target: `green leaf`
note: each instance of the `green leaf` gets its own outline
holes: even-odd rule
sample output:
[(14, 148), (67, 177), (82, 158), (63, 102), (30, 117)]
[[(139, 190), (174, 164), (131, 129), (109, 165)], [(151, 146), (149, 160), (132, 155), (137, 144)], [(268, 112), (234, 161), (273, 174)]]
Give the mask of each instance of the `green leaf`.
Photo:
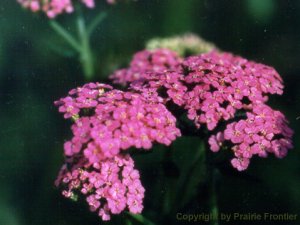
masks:
[(79, 52), (81, 52), (81, 46), (79, 42), (74, 38), (73, 37), (69, 32), (58, 23), (54, 20), (51, 20), (50, 23), (51, 28), (59, 35), (75, 50)]

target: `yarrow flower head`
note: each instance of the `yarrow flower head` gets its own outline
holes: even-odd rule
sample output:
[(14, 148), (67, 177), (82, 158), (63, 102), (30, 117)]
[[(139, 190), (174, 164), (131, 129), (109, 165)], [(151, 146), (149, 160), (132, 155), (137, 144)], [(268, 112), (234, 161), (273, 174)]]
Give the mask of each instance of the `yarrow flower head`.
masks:
[(65, 143), (65, 156), (72, 156), (81, 151), (91, 163), (95, 163), (107, 158), (111, 158), (118, 154), (122, 150), (126, 150), (132, 147), (140, 149), (150, 149), (154, 142), (162, 144), (168, 145), (180, 135), (180, 131), (176, 126), (176, 119), (159, 100), (161, 99), (152, 97), (151, 102), (145, 93), (124, 92), (116, 90), (112, 90), (110, 86), (96, 83), (91, 83), (70, 91), (69, 96), (61, 99), (55, 103), (59, 108), (60, 112), (64, 113), (65, 118), (74, 118), (75, 122), (72, 127), (73, 138)]
[[(137, 90), (146, 89), (151, 90), (161, 97), (167, 102), (171, 102), (183, 108), (187, 111), (187, 117), (194, 122), (197, 128), (206, 125), (206, 127), (212, 134), (209, 140), (211, 150), (215, 152), (219, 150), (223, 144), (225, 140), (233, 145), (232, 149), (236, 157), (231, 164), (239, 170), (243, 170), (247, 168), (252, 155), (265, 156), (269, 153), (273, 153), (278, 157), (283, 157), (286, 153), (288, 149), (292, 148), (291, 139), (293, 132), (288, 126), (288, 122), (280, 112), (276, 111), (265, 105), (268, 99), (268, 94), (283, 94), (283, 88), (282, 80), (278, 73), (272, 68), (268, 66), (250, 61), (228, 53), (221, 53), (214, 51), (212, 52), (187, 58), (173, 71), (168, 71), (157, 73), (147, 73), (141, 81), (132, 84), (132, 88)], [(243, 138), (247, 138), (249, 134), (259, 138), (249, 143), (243, 143)], [(219, 130), (227, 124), (226, 133), (222, 132), (214, 133)], [(248, 157), (242, 157), (242, 155), (237, 153), (245, 150)], [(267, 113), (268, 117), (260, 117), (260, 115)], [(243, 128), (251, 133), (242, 133)], [(234, 123), (229, 123), (230, 120), (239, 121)], [(256, 150), (249, 153), (249, 148)], [(244, 144), (241, 146), (236, 146), (237, 143)], [(259, 129), (254, 132), (254, 128)], [(260, 126), (257, 125), (260, 120)]]
[[(54, 18), (58, 15), (64, 13), (71, 13), (74, 11), (74, 7), (73, 3), (76, 1), (68, 0), (17, 0), (23, 7), (35, 12), (43, 11), (49, 18)], [(88, 8), (94, 8), (95, 6), (95, 0), (80, 0), (80, 2)], [(107, 3), (111, 4), (115, 3), (115, 0), (105, 0), (107, 1)]]
[(86, 199), (92, 211), (97, 211), (103, 220), (110, 220), (110, 214), (119, 214), (127, 207), (131, 213), (140, 213), (143, 207), (142, 201), (144, 196), (144, 190), (139, 179), (139, 172), (133, 168), (133, 160), (124, 151), (132, 147), (139, 149), (150, 149), (155, 142), (161, 144), (168, 145), (180, 135), (180, 131), (176, 126), (176, 119), (161, 102), (162, 99), (154, 95), (150, 97), (144, 92), (126, 92), (115, 90), (109, 85), (97, 83), (88, 83), (81, 87), (71, 90), (68, 96), (55, 102), (58, 107), (60, 112), (64, 113), (64, 118), (72, 118), (74, 122), (72, 129), (73, 136), (71, 140), (65, 142), (64, 147), (66, 159), (66, 164), (63, 166), (55, 185), (64, 187), (63, 195), (69, 198), (75, 198), (78, 194), (86, 196)]
[[(260, 157), (266, 157), (268, 153), (272, 153), (279, 158), (286, 156), (288, 149), (292, 148), (292, 139), (293, 131), (288, 127), (287, 122), (284, 116), (281, 112), (274, 110), (265, 104), (254, 105), (253, 110), (246, 113), (246, 118), (238, 121), (227, 124), (225, 130), (217, 133), (217, 136), (213, 134), (210, 138), (210, 146), (213, 151), (218, 151), (223, 144), (223, 147), (226, 140), (228, 145), (232, 145), (232, 149), (236, 158), (231, 160), (232, 165), (239, 170), (246, 170), (253, 155), (257, 155)], [(218, 146), (214, 145), (217, 141)]]
[(268, 100), (267, 94), (282, 94), (283, 87), (281, 77), (273, 68), (247, 60), (229, 53), (222, 53), (212, 52), (204, 55), (191, 57), (184, 61), (181, 73), (184, 78), (182, 81), (188, 89), (185, 96), (185, 107), (188, 111), (188, 117), (193, 120), (198, 127), (201, 124), (206, 124), (209, 130), (213, 130), (221, 120), (228, 120), (235, 117), (235, 113), (239, 110), (244, 109), (244, 110), (253, 108), (253, 105), (264, 103)]
[(155, 50), (144, 50), (139, 52), (134, 55), (133, 59), (130, 64), (129, 68), (123, 69), (118, 70), (109, 77), (114, 83), (119, 84), (125, 85), (144, 78), (145, 75), (150, 72), (163, 72), (169, 70), (173, 70), (177, 68), (182, 60), (177, 54), (177, 53), (167, 49), (159, 49)]
[(68, 160), (66, 164), (62, 167), (55, 184), (62, 188), (62, 194), (67, 198), (75, 200), (79, 198), (84, 198), (88, 204), (91, 211), (96, 213), (105, 221), (110, 220), (111, 214), (119, 214), (127, 208), (130, 212), (136, 214), (141, 212), (143, 208), (143, 200), (145, 190), (140, 181), (140, 174), (134, 167), (134, 163), (132, 159), (129, 155), (116, 155), (113, 158), (101, 161), (92, 165), (83, 158), (73, 158)]

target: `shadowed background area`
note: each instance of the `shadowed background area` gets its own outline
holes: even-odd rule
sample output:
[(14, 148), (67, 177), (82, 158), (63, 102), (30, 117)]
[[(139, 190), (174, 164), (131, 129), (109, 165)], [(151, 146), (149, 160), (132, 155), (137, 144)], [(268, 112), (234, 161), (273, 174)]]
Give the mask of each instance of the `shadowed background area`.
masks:
[[(219, 212), (300, 213), (300, 164), (299, 142), (300, 119), (296, 119), (300, 114), (300, 29), (300, 1), (284, 0), (234, 0), (230, 1), (218, 0), (140, 0), (130, 4), (118, 4), (112, 7), (99, 3), (96, 9), (83, 11), (89, 20), (101, 10), (108, 10), (108, 17), (97, 29), (92, 39), (93, 49), (97, 57), (97, 81), (102, 81), (115, 69), (126, 65), (136, 51), (143, 49), (146, 41), (151, 38), (193, 32), (216, 44), (219, 48), (275, 67), (284, 79), (285, 91), (283, 96), (271, 96), (271, 106), (284, 112), (288, 118), (291, 126), (295, 131), (294, 142), (295, 146), (284, 159), (280, 160), (271, 156), (266, 159), (254, 159), (248, 170), (243, 173), (233, 172), (227, 165), (219, 176), (218, 196)], [(47, 18), (23, 10), (14, 0), (2, 0), (0, 6), (0, 179), (0, 225), (48, 225), (52, 224), (75, 225), (102, 224), (101, 220), (87, 209), (86, 204), (74, 203), (61, 197), (60, 192), (54, 188), (55, 177), (63, 161), (63, 142), (70, 137), (69, 122), (63, 120), (53, 105), (53, 101), (65, 95), (69, 89), (83, 84), (84, 80), (75, 54), (49, 26)], [(158, 173), (163, 166), (159, 147), (156, 152), (137, 157), (137, 166), (142, 172), (142, 180), (146, 189), (145, 214), (154, 221), (161, 215), (156, 207), (165, 188), (164, 177)], [(196, 191), (193, 200), (183, 208), (181, 212), (199, 213), (203, 212), (202, 200), (206, 198), (205, 194)], [(188, 162), (193, 155), (194, 144), (187, 145), (179, 141), (174, 144), (181, 145), (184, 150), (183, 162)], [(58, 21), (72, 31), (75, 14), (58, 16)], [(300, 224), (300, 214), (297, 221), (283, 221), (275, 224)], [(126, 215), (121, 215), (113, 224), (124, 224), (122, 220)], [(185, 224), (181, 221), (175, 221), (175, 215), (168, 223)], [(180, 170), (179, 162), (175, 160), (174, 171)], [(189, 175), (197, 182), (197, 173)], [(196, 190), (200, 190), (197, 185), (201, 185), (201, 181), (195, 184)], [(176, 172), (173, 179), (176, 183)], [(198, 175), (202, 173), (199, 167)], [(244, 224), (252, 224), (248, 221)]]

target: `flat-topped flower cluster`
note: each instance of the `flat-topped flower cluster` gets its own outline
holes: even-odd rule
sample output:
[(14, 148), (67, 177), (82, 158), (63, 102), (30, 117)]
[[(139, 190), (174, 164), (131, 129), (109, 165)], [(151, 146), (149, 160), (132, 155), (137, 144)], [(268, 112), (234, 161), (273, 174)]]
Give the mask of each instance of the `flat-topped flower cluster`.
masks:
[[(283, 94), (283, 88), (282, 79), (274, 68), (247, 60), (241, 57), (215, 51), (196, 56), (192, 56), (181, 60), (177, 55), (169, 53), (169, 57), (174, 56), (173, 70), (167, 68), (163, 71), (149, 70), (149, 59), (139, 63), (140, 67), (135, 69), (135, 73), (143, 74), (140, 79), (132, 82), (132, 68), (122, 69), (123, 76), (116, 79), (114, 74), (110, 77), (117, 83), (131, 83), (132, 90), (149, 90), (164, 99), (164, 103), (170, 102), (185, 110), (188, 118), (193, 121), (197, 129), (205, 126), (210, 133), (209, 142), (212, 151), (219, 151), (225, 144), (233, 150), (235, 157), (231, 162), (233, 166), (239, 170), (244, 170), (248, 167), (250, 158), (254, 155), (266, 157), (268, 153), (274, 153), (276, 157), (284, 158), (288, 149), (292, 148), (292, 130), (288, 127), (288, 123), (283, 114), (266, 105), (269, 94)], [(161, 50), (152, 51), (151, 58), (159, 56), (165, 59), (161, 54)], [(149, 54), (147, 50), (136, 54)], [(137, 65), (135, 56), (133, 60)]]
[(71, 118), (74, 122), (71, 128), (73, 136), (70, 140), (66, 141), (64, 146), (66, 161), (55, 184), (63, 187), (63, 195), (70, 198), (79, 195), (84, 195), (92, 211), (97, 211), (104, 221), (109, 219), (111, 214), (117, 214), (126, 209), (133, 213), (141, 213), (143, 206), (144, 189), (139, 179), (140, 177), (129, 154), (129, 149), (147, 150), (151, 149), (154, 143), (161, 144), (168, 146), (177, 138), (188, 132), (181, 130), (186, 127), (186, 122), (181, 119), (185, 116), (190, 122), (188, 129), (194, 129), (193, 135), (203, 131), (208, 134), (206, 140), (213, 152), (227, 149), (231, 149), (234, 156), (231, 160), (232, 166), (240, 171), (247, 169), (253, 156), (266, 157), (270, 152), (279, 158), (284, 157), (292, 146), (292, 138), (293, 132), (288, 126), (288, 122), (283, 114), (267, 105), (269, 94), (283, 94), (282, 79), (274, 69), (268, 66), (250, 61), (228, 53), (222, 53), (215, 51), (184, 59), (168, 49), (143, 50), (134, 56), (129, 68), (119, 70), (110, 76), (115, 84), (130, 85), (126, 91), (120, 91), (106, 84), (90, 83), (70, 91), (68, 96), (55, 102), (61, 112), (65, 118)]
[(76, 157), (67, 160), (66, 164), (62, 167), (60, 172), (56, 181), (56, 186), (61, 186), (63, 190), (62, 193), (66, 198), (77, 199), (79, 195), (83, 195), (92, 212), (97, 212), (103, 221), (110, 220), (112, 214), (119, 214), (127, 207), (131, 213), (141, 213), (143, 206), (143, 199), (145, 190), (141, 184), (139, 172), (134, 167), (134, 163), (132, 159), (127, 153), (123, 155), (117, 155), (109, 159), (103, 160), (97, 163), (91, 164), (82, 157)]
[[(84, 5), (89, 8), (94, 8), (95, 6), (95, 0), (82, 0), (78, 1), (78, 0), (74, 1), (70, 0), (17, 0), (22, 6), (32, 11), (33, 12), (37, 12), (41, 11), (45, 13), (49, 18), (54, 18), (58, 15), (64, 13), (72, 13), (74, 10), (74, 3), (76, 2), (80, 2)], [(115, 3), (116, 0), (106, 0), (107, 3), (111, 4)]]
[(176, 118), (167, 109), (159, 96), (149, 98), (147, 94), (142, 92), (125, 92), (114, 89), (108, 85), (97, 83), (89, 83), (70, 91), (68, 96), (55, 102), (66, 119), (71, 118), (74, 122), (71, 128), (73, 135), (72, 139), (64, 143), (64, 153), (66, 157), (66, 162), (62, 169), (56, 182), (56, 186), (62, 186), (64, 196), (70, 198), (80, 195), (85, 197), (92, 211), (97, 211), (103, 220), (108, 220), (111, 214), (120, 214), (126, 207), (132, 213), (140, 213), (143, 207), (144, 189), (139, 178), (139, 172), (134, 169), (134, 162), (126, 152), (131, 148), (150, 150), (154, 143), (169, 145), (181, 134), (176, 125)]

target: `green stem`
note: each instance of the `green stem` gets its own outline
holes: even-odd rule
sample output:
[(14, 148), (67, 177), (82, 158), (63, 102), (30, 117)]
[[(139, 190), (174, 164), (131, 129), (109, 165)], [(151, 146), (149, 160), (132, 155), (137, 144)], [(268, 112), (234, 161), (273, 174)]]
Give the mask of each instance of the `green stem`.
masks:
[(214, 155), (210, 150), (208, 144), (206, 144), (206, 148), (207, 156), (206, 161), (207, 179), (209, 191), (209, 208), (211, 216), (212, 216), (211, 225), (219, 225), (219, 211), (218, 207), (217, 190), (217, 180), (219, 176), (219, 172), (214, 163), (213, 163), (215, 160)]
[(80, 60), (83, 67), (83, 71), (86, 79), (89, 80), (93, 77), (94, 73), (94, 61), (90, 45), (90, 42), (88, 33), (85, 22), (82, 16), (79, 16), (77, 20), (77, 24), (79, 39), (80, 37), (81, 45)]
[(128, 219), (126, 219), (126, 225), (132, 225), (132, 222)]
[(145, 225), (155, 225), (153, 222), (146, 218), (142, 215), (141, 214), (137, 214), (127, 213), (129, 216), (133, 218), (137, 221)]
[(217, 172), (215, 168), (211, 168), (212, 170), (210, 174), (211, 177), (209, 178), (211, 183), (210, 184), (210, 205), (210, 212), (213, 218), (211, 222), (212, 225), (219, 225), (219, 213), (217, 199), (216, 182), (216, 180)]
[(74, 39), (72, 35), (58, 23), (54, 20), (51, 20), (50, 23), (50, 27), (66, 41), (73, 49), (80, 53), (81, 51), (81, 47), (79, 42), (75, 39)]
[(199, 163), (203, 162), (205, 159), (205, 146), (203, 141), (201, 141), (199, 146), (193, 159), (193, 160), (190, 165), (187, 169), (185, 173), (184, 172), (185, 176), (181, 176), (181, 177), (178, 183), (176, 192), (176, 194), (177, 192), (175, 201), (173, 205), (172, 214), (176, 213), (176, 210), (181, 207), (182, 207), (186, 200), (185, 196), (182, 194), (187, 192), (186, 191), (190, 182), (191, 179), (193, 179), (193, 176), (190, 174), (193, 174), (197, 167)]
[(91, 48), (90, 43), (90, 37), (92, 33), (101, 22), (102, 22), (106, 15), (107, 14), (103, 12), (96, 16), (92, 23), (87, 27), (83, 17), (81, 13), (80, 7), (78, 7), (79, 14), (77, 20), (78, 40), (62, 26), (54, 20), (51, 20), (50, 23), (51, 28), (66, 41), (66, 43), (70, 45), (75, 51), (79, 53), (80, 60), (85, 78), (88, 80), (92, 79), (95, 72), (94, 63), (94, 59)]
[(167, 147), (165, 153), (164, 151), (163, 161), (162, 159), (163, 172), (164, 180), (163, 178), (164, 186), (165, 190), (163, 198), (164, 198), (162, 208), (162, 213), (165, 215), (167, 215), (170, 211), (172, 204), (171, 202), (172, 198), (171, 190), (174, 185), (174, 181), (176, 181), (170, 172), (172, 172), (170, 170), (174, 169), (173, 167), (174, 165), (172, 159), (173, 146), (172, 145), (168, 147)]

